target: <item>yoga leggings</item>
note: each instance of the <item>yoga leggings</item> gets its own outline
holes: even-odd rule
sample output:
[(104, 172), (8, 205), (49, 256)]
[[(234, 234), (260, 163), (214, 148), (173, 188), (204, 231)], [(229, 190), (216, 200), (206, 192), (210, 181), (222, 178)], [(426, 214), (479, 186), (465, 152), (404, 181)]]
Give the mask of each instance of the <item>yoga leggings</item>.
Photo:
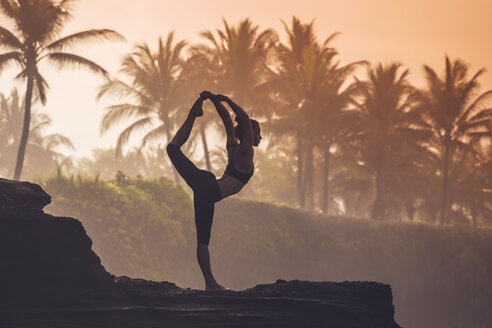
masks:
[(177, 171), (190, 187), (193, 191), (194, 195), (194, 208), (195, 222), (197, 234), (197, 239), (199, 244), (209, 244), (213, 219), (215, 202), (220, 201), (222, 197), (215, 175), (208, 171), (198, 169), (183, 153), (178, 145), (172, 144), (168, 144), (167, 148), (167, 152), (170, 159)]

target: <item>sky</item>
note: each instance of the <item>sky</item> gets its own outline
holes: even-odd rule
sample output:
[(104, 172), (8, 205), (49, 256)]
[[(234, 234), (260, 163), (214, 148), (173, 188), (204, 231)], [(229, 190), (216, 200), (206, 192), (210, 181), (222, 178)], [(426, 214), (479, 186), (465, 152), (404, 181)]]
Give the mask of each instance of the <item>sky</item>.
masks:
[[(472, 74), (484, 67), (492, 70), (492, 0), (416, 0), (412, 1), (392, 0), (346, 0), (342, 1), (318, 0), (250, 0), (241, 2), (234, 0), (183, 0), (179, 1), (147, 0), (134, 1), (124, 0), (82, 0), (73, 8), (73, 18), (62, 32), (61, 36), (92, 28), (107, 28), (116, 30), (126, 38), (128, 42), (112, 43), (100, 43), (82, 47), (76, 52), (95, 61), (113, 74), (117, 73), (122, 58), (137, 43), (145, 41), (155, 50), (159, 36), (166, 37), (170, 31), (175, 31), (176, 40), (184, 39), (191, 43), (203, 41), (198, 32), (223, 28), (222, 18), (226, 19), (231, 26), (248, 17), (261, 29), (272, 28), (279, 32), (281, 40), (284, 36), (282, 20), (289, 24), (294, 15), (304, 22), (315, 20), (315, 27), (319, 40), (323, 40), (335, 32), (342, 32), (331, 44), (338, 49), (342, 63), (363, 60), (373, 63), (398, 61), (410, 69), (412, 81), (418, 86), (423, 86), (422, 65), (427, 64), (439, 72), (443, 70), (445, 53), (454, 59), (459, 57), (470, 64)], [(103, 79), (83, 70), (59, 70), (42, 64), (41, 71), (50, 85), (47, 106), (36, 106), (50, 115), (53, 122), (47, 133), (60, 133), (70, 138), (77, 151), (69, 153), (78, 158), (91, 155), (91, 150), (97, 147), (108, 148), (115, 145), (119, 129), (114, 129), (101, 137), (99, 127), (105, 108), (111, 101), (96, 101), (96, 94)], [(11, 82), (16, 70), (12, 69), (0, 74), (0, 92), (7, 95), (14, 86), (25, 93), (25, 84)], [(482, 91), (492, 89), (492, 72), (487, 72), (481, 77)]]

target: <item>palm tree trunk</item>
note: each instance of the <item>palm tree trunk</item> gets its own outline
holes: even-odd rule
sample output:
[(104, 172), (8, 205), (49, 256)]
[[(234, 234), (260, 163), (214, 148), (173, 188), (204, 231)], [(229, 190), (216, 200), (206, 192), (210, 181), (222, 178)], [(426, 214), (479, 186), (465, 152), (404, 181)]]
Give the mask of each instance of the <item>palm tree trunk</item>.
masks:
[(306, 179), (306, 196), (308, 197), (307, 201), (309, 210), (314, 210), (314, 156), (313, 152), (314, 150), (312, 145), (310, 144), (308, 150), (307, 148), (306, 163), (306, 173), (305, 171)]
[(300, 133), (298, 130), (297, 135), (297, 154), (298, 158), (297, 163), (297, 197), (300, 208), (304, 208), (305, 207), (303, 185), (304, 185), (303, 176), (304, 172), (303, 159), (303, 151), (302, 138)]
[(382, 206), (383, 208), (382, 201), (382, 183), (381, 174), (377, 172), (376, 177), (376, 198), (373, 207), (372, 215), (372, 219), (381, 219), (382, 217)]
[(330, 146), (329, 144), (325, 146), (324, 151), (324, 164), (323, 185), (323, 189), (322, 200), (321, 205), (322, 213), (327, 214), (328, 210), (329, 194), (329, 165), (330, 155), (329, 148), (330, 150)]
[(206, 166), (208, 171), (211, 172), (212, 170), (211, 164), (209, 151), (205, 133), (205, 124), (200, 124), (200, 133), (202, 141), (204, 151), (204, 155), (206, 162)]
[(372, 219), (383, 219), (385, 213), (384, 194), (385, 190), (383, 172), (383, 166), (384, 160), (382, 152), (379, 158), (380, 161), (376, 170), (376, 198), (373, 207)]
[(449, 158), (450, 146), (449, 137), (446, 137), (445, 146), (445, 152), (443, 162), (443, 178), (441, 198), (441, 206), (440, 225), (444, 224), (446, 219), (447, 211), (448, 181), (449, 162)]
[(25, 109), (23, 127), (19, 146), (15, 168), (13, 180), (19, 180), (21, 175), (29, 134), (31, 114), (31, 106), (33, 87), (33, 78), (31, 74), (28, 74), (26, 93)]

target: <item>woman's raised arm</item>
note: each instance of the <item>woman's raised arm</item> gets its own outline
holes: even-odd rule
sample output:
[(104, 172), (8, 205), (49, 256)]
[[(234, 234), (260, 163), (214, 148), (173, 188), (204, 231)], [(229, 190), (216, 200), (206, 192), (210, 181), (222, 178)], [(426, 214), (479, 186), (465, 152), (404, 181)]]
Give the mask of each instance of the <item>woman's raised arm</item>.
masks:
[(234, 138), (234, 127), (233, 122), (230, 116), (229, 112), (221, 102), (217, 99), (215, 95), (207, 91), (203, 91), (201, 94), (202, 97), (205, 97), (210, 99), (214, 105), (219, 116), (223, 122), (227, 137), (227, 142), (226, 146), (233, 146), (237, 144)]
[(241, 144), (245, 146), (253, 146), (253, 131), (251, 122), (249, 117), (247, 113), (238, 105), (228, 97), (220, 94), (219, 94), (214, 97), (220, 101), (225, 101), (229, 105), (236, 115), (238, 123), (242, 125), (243, 129), (243, 136), (241, 140)]

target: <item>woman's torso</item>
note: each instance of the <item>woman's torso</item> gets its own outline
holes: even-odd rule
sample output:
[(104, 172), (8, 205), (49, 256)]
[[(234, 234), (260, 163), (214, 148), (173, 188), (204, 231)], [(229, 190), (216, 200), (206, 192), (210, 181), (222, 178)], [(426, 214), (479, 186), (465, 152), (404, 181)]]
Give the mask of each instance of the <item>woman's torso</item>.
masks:
[[(217, 180), (221, 193), (223, 198), (236, 194), (244, 187), (252, 175), (254, 170), (253, 159), (254, 152), (251, 150), (251, 155), (243, 156), (238, 156), (239, 145), (228, 147), (228, 165), (222, 177)], [(245, 168), (250, 168), (246, 172)]]

